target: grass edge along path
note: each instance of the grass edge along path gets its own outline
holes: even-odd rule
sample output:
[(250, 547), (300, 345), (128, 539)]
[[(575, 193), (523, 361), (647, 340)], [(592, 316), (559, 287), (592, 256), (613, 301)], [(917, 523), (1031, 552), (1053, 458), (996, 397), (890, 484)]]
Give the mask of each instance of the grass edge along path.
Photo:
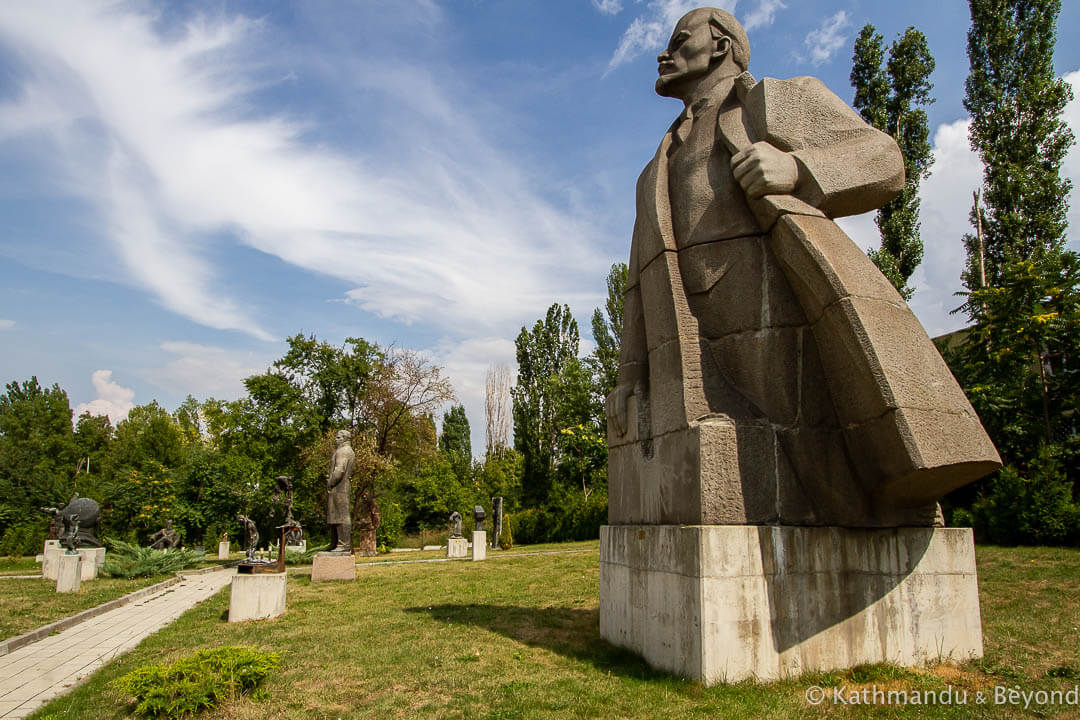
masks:
[[(654, 671), (636, 656), (607, 644), (598, 637), (598, 563), (594, 553), (523, 556), (513, 563), (398, 564), (370, 567), (352, 583), (312, 583), (304, 571), (290, 571), (288, 611), (275, 621), (227, 624), (228, 593), (218, 593), (101, 670), (69, 695), (55, 700), (31, 717), (112, 720), (128, 717), (130, 707), (107, 686), (111, 679), (147, 663), (167, 663), (202, 648), (244, 644), (281, 654), (282, 669), (267, 680), (262, 698), (232, 701), (204, 717), (235, 720), (303, 718), (456, 718), (486, 720), (581, 717), (668, 718), (672, 717), (821, 718), (1076, 718), (1079, 707), (1002, 704), (973, 705), (975, 693), (1003, 686), (1029, 692), (1067, 690), (1080, 683), (1076, 626), (1080, 626), (1080, 549), (979, 547), (977, 551), (986, 654), (982, 660), (910, 670), (886, 665), (807, 675), (770, 684), (744, 683), (707, 687)], [(840, 694), (874, 689), (940, 695), (950, 689), (970, 693), (969, 704), (853, 705), (832, 700)], [(824, 687), (826, 701), (816, 707), (807, 702), (808, 691)]]

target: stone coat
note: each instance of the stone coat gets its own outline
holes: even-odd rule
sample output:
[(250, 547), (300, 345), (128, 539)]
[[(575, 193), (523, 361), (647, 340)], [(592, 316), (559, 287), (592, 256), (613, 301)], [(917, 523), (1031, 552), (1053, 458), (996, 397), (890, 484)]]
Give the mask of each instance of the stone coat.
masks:
[[(880, 208), (903, 187), (903, 159), (893, 139), (873, 128), (815, 78), (755, 81), (748, 73), (719, 82), (676, 120), (640, 177), (626, 296), (618, 388), (633, 388), (632, 415), (622, 436), (609, 423), (611, 523), (780, 523), (861, 526), (932, 524), (936, 498), (994, 469), (999, 461), (974, 412), (917, 320), (894, 288), (830, 219)], [(732, 154), (762, 140), (794, 156), (800, 177), (793, 194), (749, 202), (730, 171)]]
[(336, 449), (331, 459), (328, 480), (328, 504), (327, 523), (332, 525), (337, 524), (351, 524), (350, 507), (351, 502), (350, 481), (355, 460), (355, 454), (351, 446), (347, 443)]

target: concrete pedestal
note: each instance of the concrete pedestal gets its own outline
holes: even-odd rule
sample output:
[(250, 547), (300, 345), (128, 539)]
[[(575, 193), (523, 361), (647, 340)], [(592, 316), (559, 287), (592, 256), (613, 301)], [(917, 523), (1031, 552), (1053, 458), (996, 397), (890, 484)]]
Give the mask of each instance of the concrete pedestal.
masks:
[(57, 579), (59, 556), (65, 551), (60, 545), (59, 540), (46, 540), (44, 544), (42, 567), (42, 577), (46, 579), (55, 581)]
[(218, 560), (228, 560), (230, 553), (230, 543), (227, 541), (220, 541), (218, 547), (217, 556)]
[(449, 538), (447, 545), (447, 558), (463, 558), (468, 557), (468, 541), (464, 538)]
[(82, 557), (81, 572), (81, 581), (87, 581), (96, 579), (100, 567), (104, 564), (105, 552), (105, 548), (79, 548), (78, 553)]
[(286, 552), (290, 552), (305, 553), (307, 549), (306, 538), (298, 544), (294, 545), (286, 544)]
[(486, 559), (487, 541), (487, 535), (486, 531), (474, 531), (472, 534), (472, 561), (481, 561)]
[(229, 622), (266, 619), (282, 615), (286, 608), (286, 573), (265, 573), (245, 575), (238, 574), (232, 578), (230, 591)]
[(57, 561), (58, 568), (56, 586), (56, 592), (61, 593), (79, 592), (82, 575), (83, 558), (79, 553), (69, 554), (65, 553), (60, 554)]
[(940, 659), (962, 661), (983, 656), (973, 539), (971, 529), (916, 528), (852, 529), (834, 527), (623, 525), (601, 527), (600, 588), (600, 633), (607, 641), (640, 654), (654, 667), (709, 684), (753, 678), (767, 680), (879, 662), (916, 666)]
[(348, 552), (318, 552), (313, 556), (312, 582), (336, 580), (344, 580), (351, 581), (356, 579), (356, 562), (354, 556)]

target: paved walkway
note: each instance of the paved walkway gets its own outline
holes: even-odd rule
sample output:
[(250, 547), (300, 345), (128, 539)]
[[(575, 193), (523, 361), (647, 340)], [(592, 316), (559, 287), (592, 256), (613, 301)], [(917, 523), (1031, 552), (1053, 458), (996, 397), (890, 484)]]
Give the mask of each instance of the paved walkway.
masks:
[(45, 703), (65, 693), (107, 662), (133, 648), (146, 637), (169, 624), (191, 607), (215, 594), (231, 581), (235, 569), (226, 569), (203, 574), (190, 576), (158, 593), (107, 612), (57, 634), (18, 649), (0, 658), (0, 718), (23, 718)]

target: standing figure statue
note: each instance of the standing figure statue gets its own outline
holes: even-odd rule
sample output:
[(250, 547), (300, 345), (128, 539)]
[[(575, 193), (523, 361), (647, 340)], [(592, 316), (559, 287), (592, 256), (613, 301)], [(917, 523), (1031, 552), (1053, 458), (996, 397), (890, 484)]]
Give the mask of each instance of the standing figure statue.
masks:
[(972, 408), (923, 328), (895, 289), (832, 220), (880, 208), (904, 187), (904, 160), (893, 138), (873, 128), (815, 77), (755, 80), (747, 70), (751, 50), (744, 28), (724, 10), (700, 8), (681, 18), (658, 62), (657, 94), (681, 101), (684, 106), (637, 182), (637, 214), (631, 246), (617, 386), (608, 399), (610, 524), (778, 524), (859, 527), (930, 526), (940, 521), (936, 502), (943, 494), (996, 470), (1000, 460)]
[(463, 519), (461, 514), (457, 511), (454, 511), (450, 516), (449, 520), (450, 524), (450, 533), (449, 537), (452, 539), (463, 537), (462, 532), (462, 523)]
[(246, 541), (246, 560), (251, 563), (256, 559), (255, 555), (259, 539), (259, 534), (255, 523), (248, 516), (241, 514), (237, 514), (237, 520), (244, 526)]
[(61, 510), (55, 507), (40, 507), (40, 511), (50, 516), (50, 521), (48, 535), (48, 540), (56, 540), (60, 539), (64, 523), (63, 520), (63, 514)]
[(79, 547), (78, 537), (80, 520), (78, 512), (64, 516), (64, 529), (60, 539), (60, 543), (69, 552), (74, 553)]
[(350, 511), (351, 494), (350, 489), (350, 480), (355, 460), (355, 454), (350, 444), (351, 434), (347, 429), (336, 432), (336, 448), (331, 459), (328, 480), (328, 503), (327, 522), (330, 528), (330, 552), (352, 552), (352, 529)]
[(303, 531), (299, 523), (295, 521), (292, 514), (294, 499), (294, 488), (291, 476), (277, 476), (275, 490), (275, 498), (284, 505), (285, 517), (283, 525), (287, 528), (285, 538), (286, 545), (299, 545), (303, 539)]

